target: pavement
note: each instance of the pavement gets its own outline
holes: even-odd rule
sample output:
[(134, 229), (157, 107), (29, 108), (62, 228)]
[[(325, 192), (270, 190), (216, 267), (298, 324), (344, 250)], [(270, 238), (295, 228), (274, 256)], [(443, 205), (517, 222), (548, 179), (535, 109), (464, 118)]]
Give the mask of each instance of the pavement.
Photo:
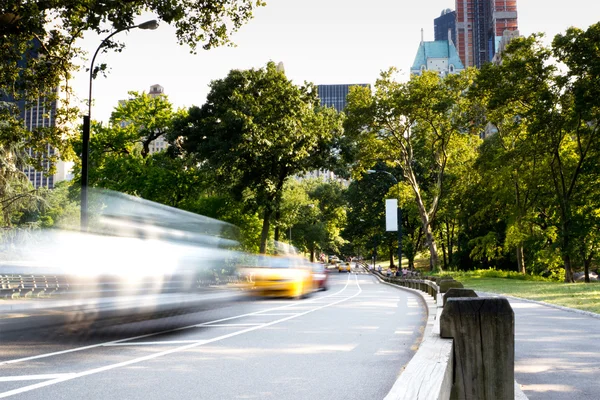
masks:
[[(573, 309), (553, 306), (533, 301), (507, 297), (515, 313), (515, 379), (530, 400), (596, 400), (600, 398), (600, 353), (598, 347), (600, 340), (600, 315)], [(498, 296), (492, 294), (485, 295)]]
[[(600, 352), (597, 347), (600, 342), (600, 314), (509, 296), (502, 296), (508, 298), (515, 315), (515, 380), (529, 400), (600, 400)], [(487, 296), (496, 297), (500, 295), (491, 293), (477, 292), (479, 296)]]

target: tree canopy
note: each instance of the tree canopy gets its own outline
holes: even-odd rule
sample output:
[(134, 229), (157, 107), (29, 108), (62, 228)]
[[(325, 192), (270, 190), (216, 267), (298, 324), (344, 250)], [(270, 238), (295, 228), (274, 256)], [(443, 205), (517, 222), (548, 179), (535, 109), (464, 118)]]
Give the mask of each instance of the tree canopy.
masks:
[(261, 252), (265, 252), (271, 216), (280, 202), (283, 186), (288, 177), (316, 169), (325, 168), (334, 156), (332, 145), (341, 132), (341, 119), (333, 109), (320, 108), (315, 89), (312, 85), (297, 87), (271, 62), (264, 68), (241, 71), (233, 69), (226, 78), (213, 81), (206, 103), (201, 107), (190, 108), (188, 116), (176, 124), (174, 134), (184, 152), (196, 158), (200, 164), (214, 171), (218, 180), (229, 185), (235, 196), (263, 210), (263, 229), (261, 243)]

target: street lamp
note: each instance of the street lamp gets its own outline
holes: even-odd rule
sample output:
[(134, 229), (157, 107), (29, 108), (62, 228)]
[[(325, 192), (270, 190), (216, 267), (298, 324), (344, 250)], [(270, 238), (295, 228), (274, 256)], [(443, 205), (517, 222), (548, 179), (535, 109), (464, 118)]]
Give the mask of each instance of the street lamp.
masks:
[(89, 83), (88, 106), (88, 115), (83, 116), (82, 154), (81, 189), (81, 207), (80, 222), (82, 230), (87, 230), (88, 224), (88, 178), (89, 156), (90, 125), (91, 121), (92, 97), (92, 86), (94, 75), (94, 64), (96, 57), (101, 49), (111, 37), (123, 31), (138, 28), (146, 30), (154, 30), (158, 28), (158, 23), (155, 19), (143, 23), (122, 28), (115, 31), (105, 38), (100, 44), (96, 50), (92, 59), (90, 68)]
[(399, 261), (398, 270), (400, 270), (402, 266), (402, 242), (401, 244), (402, 236), (401, 214), (400, 199), (400, 188), (398, 185), (398, 181), (394, 175), (389, 172), (381, 170), (367, 170), (367, 174), (382, 173), (386, 174), (392, 178), (394, 182), (398, 187), (398, 192), (397, 215), (397, 220), (398, 230), (397, 228), (398, 236), (398, 257)]

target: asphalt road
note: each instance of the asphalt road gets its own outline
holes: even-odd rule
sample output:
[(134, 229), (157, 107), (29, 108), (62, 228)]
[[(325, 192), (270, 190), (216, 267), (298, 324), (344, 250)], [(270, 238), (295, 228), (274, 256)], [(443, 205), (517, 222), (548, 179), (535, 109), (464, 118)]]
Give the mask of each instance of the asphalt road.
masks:
[(54, 330), (31, 330), (3, 335), (0, 344), (0, 398), (103, 399), (110, 398), (139, 399), (379, 399), (386, 395), (403, 367), (413, 355), (420, 340), (426, 317), (425, 311), (417, 295), (379, 283), (374, 277), (357, 270), (349, 274), (331, 273), (329, 291), (316, 293), (304, 300), (271, 299), (235, 302), (225, 307), (209, 309), (182, 316), (105, 326), (86, 336)]

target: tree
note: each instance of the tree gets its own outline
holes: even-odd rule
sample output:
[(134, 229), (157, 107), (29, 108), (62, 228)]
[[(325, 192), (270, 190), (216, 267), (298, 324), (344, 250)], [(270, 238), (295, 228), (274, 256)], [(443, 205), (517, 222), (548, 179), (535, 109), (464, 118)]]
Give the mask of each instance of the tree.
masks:
[[(176, 114), (166, 95), (150, 96), (144, 92), (140, 93), (132, 91), (128, 94), (132, 97), (123, 103), (118, 105), (111, 115), (110, 122), (113, 127), (124, 128), (118, 135), (128, 135), (133, 134), (142, 145), (141, 156), (145, 159), (150, 153), (150, 144), (162, 136), (166, 136), (170, 129), (174, 118)], [(179, 111), (179, 113), (184, 113), (184, 111)]]
[[(349, 186), (346, 193), (346, 200), (348, 204), (347, 222), (342, 236), (360, 250), (370, 251), (381, 245), (387, 252), (392, 267), (393, 263), (393, 258), (396, 253), (397, 232), (385, 232), (385, 199), (389, 197), (397, 198), (397, 188), (393, 185), (391, 180), (379, 174), (368, 174), (362, 176), (360, 180), (354, 180)], [(374, 164), (376, 170), (387, 170), (385, 163)], [(403, 218), (405, 222), (407, 216), (403, 212)], [(403, 199), (399, 199), (401, 204)]]
[(2, 221), (2, 226), (12, 226), (22, 211), (35, 209), (37, 202), (40, 198), (38, 192), (29, 181), (22, 169), (25, 164), (26, 155), (23, 148), (25, 144), (17, 142), (10, 144), (0, 145), (0, 209)]
[[(173, 149), (149, 154), (151, 143), (171, 131), (174, 118), (185, 116), (185, 111), (174, 111), (172, 105), (166, 96), (151, 97), (144, 93), (129, 92), (132, 98), (116, 107), (111, 117), (111, 122), (109, 126), (93, 123), (90, 144), (90, 158), (89, 181), (90, 185), (134, 195), (174, 207), (181, 207), (184, 203), (194, 201), (210, 183), (210, 171), (199, 168), (191, 159), (183, 157)], [(78, 161), (74, 168), (76, 183), (80, 178), (81, 166)]]
[(472, 81), (474, 72), (470, 70), (461, 74), (440, 78), (437, 73), (426, 72), (419, 76), (413, 75), (408, 83), (397, 83), (393, 77), (395, 69), (383, 73), (376, 84), (375, 93), (371, 94), (369, 89), (358, 87), (351, 91), (348, 99), (346, 131), (347, 140), (345, 148), (352, 150), (354, 158), (358, 160), (357, 171), (365, 170), (365, 165), (373, 165), (374, 157), (385, 160), (402, 169), (404, 179), (409, 183), (413, 191), (430, 254), (430, 269), (439, 268), (437, 245), (432, 231), (443, 190), (448, 160), (453, 156), (453, 142), (468, 134), (478, 132), (466, 93)]
[(260, 252), (265, 253), (272, 215), (280, 202), (284, 183), (288, 177), (308, 171), (327, 167), (335, 155), (332, 147), (335, 140), (341, 133), (341, 119), (334, 110), (320, 108), (315, 88), (311, 85), (297, 87), (270, 61), (265, 68), (242, 71), (232, 70), (226, 78), (213, 81), (206, 103), (200, 108), (192, 106), (187, 117), (177, 124), (175, 135), (182, 150), (196, 158), (198, 163), (214, 171), (218, 180), (229, 185), (237, 199), (242, 199), (263, 210), (263, 223)]
[[(157, 1), (153, 0), (101, 1), (72, 0), (38, 1), (5, 0), (0, 6), (0, 106), (0, 144), (10, 144), (25, 140), (37, 156), (37, 162), (41, 163), (47, 145), (51, 145), (64, 157), (73, 157), (65, 139), (69, 136), (68, 123), (77, 116), (77, 110), (69, 102), (71, 91), (69, 82), (73, 72), (79, 68), (75, 60), (83, 57), (82, 50), (75, 43), (85, 32), (92, 31), (103, 35), (115, 29), (121, 29), (135, 24), (135, 19), (143, 12), (152, 12), (161, 20), (176, 27), (176, 33), (178, 44), (187, 44), (194, 52), (199, 44), (205, 49), (230, 44), (230, 35), (250, 19), (255, 8), (265, 4), (260, 0), (175, 0)], [(51, 117), (56, 123), (53, 127), (38, 128), (33, 132), (28, 132), (19, 120), (19, 110), (15, 102), (19, 102), (23, 105), (41, 100), (51, 109), (50, 105), (60, 97), (61, 101)], [(124, 44), (110, 40), (104, 49), (122, 51)], [(100, 64), (93, 73), (106, 70), (106, 65)]]
[[(487, 115), (498, 128), (498, 144), (502, 146), (499, 178), (512, 183), (514, 202), (509, 233), (516, 238), (520, 270), (524, 268), (522, 247), (525, 235), (538, 219), (557, 227), (557, 245), (560, 250), (565, 271), (565, 281), (572, 282), (572, 262), (576, 254), (576, 248), (586, 235), (584, 231), (595, 228), (585, 224), (578, 216), (578, 207), (583, 207), (589, 201), (590, 185), (595, 186), (600, 168), (600, 128), (598, 124), (600, 113), (600, 77), (600, 57), (597, 51), (597, 43), (600, 38), (600, 24), (596, 24), (584, 31), (571, 27), (564, 35), (556, 35), (551, 47), (543, 46), (538, 35), (513, 40), (507, 48), (501, 65), (491, 65), (483, 69), (473, 93), (486, 96)], [(561, 63), (560, 69), (554, 61)]]

